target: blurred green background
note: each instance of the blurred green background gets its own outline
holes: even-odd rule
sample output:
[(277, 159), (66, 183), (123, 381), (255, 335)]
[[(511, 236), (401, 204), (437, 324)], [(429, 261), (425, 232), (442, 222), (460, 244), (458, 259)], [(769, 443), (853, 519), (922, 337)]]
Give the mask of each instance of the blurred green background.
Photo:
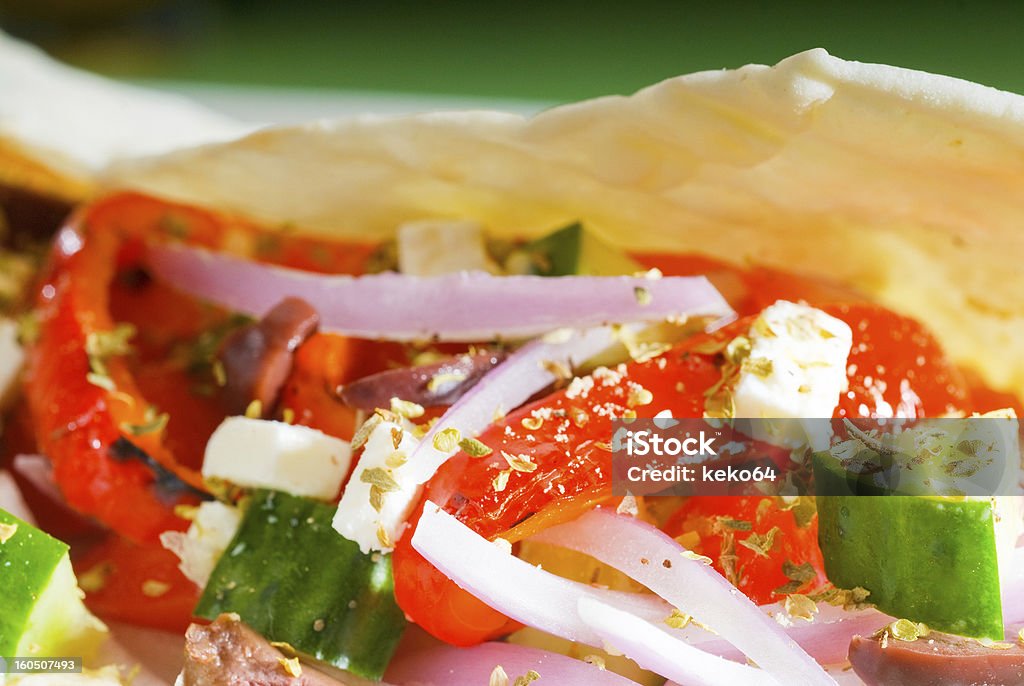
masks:
[(325, 89), (510, 98), (558, 102), (611, 93), (625, 93), (674, 74), (759, 62), (772, 63), (795, 52), (818, 45), (843, 58), (890, 63), (954, 75), (1024, 93), (1024, 2), (873, 2), (821, 3), (601, 1), (535, 2), (395, 2), (280, 0), (0, 0), (0, 28), (38, 44), (65, 61), (103, 74), (137, 80), (152, 79)]

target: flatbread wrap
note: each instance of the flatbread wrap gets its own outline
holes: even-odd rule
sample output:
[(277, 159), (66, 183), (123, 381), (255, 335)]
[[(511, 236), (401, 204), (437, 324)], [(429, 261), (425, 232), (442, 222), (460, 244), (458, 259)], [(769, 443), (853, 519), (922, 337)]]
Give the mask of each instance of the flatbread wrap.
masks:
[[(188, 686), (249, 679), (259, 683), (738, 683), (952, 683), (951, 678), (1019, 684), (1024, 672), (1017, 631), (1024, 620), (1017, 411), (1024, 388), (1024, 289), (1019, 270), (1024, 98), (954, 79), (844, 60), (814, 49), (777, 64), (679, 76), (636, 93), (559, 107), (529, 118), (487, 111), (354, 119), (263, 130), (225, 142), (105, 162), (90, 174), (84, 202), (57, 235), (35, 300), (20, 406), (30, 429), (22, 444), (51, 466), (56, 491), (101, 540), (72, 559), (94, 613), (185, 633), (183, 683)], [(632, 422), (741, 420), (768, 422), (741, 437), (739, 455), (766, 455), (774, 478), (724, 491), (642, 492), (619, 481), (613, 461)], [(914, 474), (899, 486), (875, 478), (863, 455)], [(972, 492), (966, 482), (997, 465), (998, 487)], [(819, 490), (834, 474), (838, 459), (849, 496)], [(697, 457), (728, 473), (733, 459), (704, 449)]]

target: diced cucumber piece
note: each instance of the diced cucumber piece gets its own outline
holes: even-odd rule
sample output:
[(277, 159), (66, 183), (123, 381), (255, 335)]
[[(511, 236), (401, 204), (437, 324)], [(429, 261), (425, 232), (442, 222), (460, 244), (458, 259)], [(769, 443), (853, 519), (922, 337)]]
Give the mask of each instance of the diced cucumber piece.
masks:
[(534, 273), (543, 276), (587, 275), (600, 276), (629, 275), (642, 270), (642, 266), (622, 251), (606, 243), (578, 223), (575, 223), (525, 245), (525, 253), (530, 256)]
[(819, 540), (829, 581), (841, 588), (863, 587), (871, 592), (868, 600), (890, 615), (924, 623), (937, 630), (981, 638), (1003, 639), (1003, 629), (994, 503), (989, 499), (865, 495), (857, 496), (818, 496)]
[(236, 535), (215, 568), (196, 609), (197, 616), (213, 619), (222, 613), (235, 612), (248, 625), (271, 641), (287, 643), (300, 654), (368, 678), (379, 679), (391, 658), (406, 624), (405, 616), (395, 603), (390, 555), (362, 553), (357, 544), (338, 535), (331, 527), (334, 506), (277, 491), (257, 491), (252, 495)]
[(107, 628), (86, 609), (69, 558), (67, 545), (5, 511), (0, 509), (0, 655), (43, 657), (74, 655), (91, 656), (107, 635)]
[(1016, 492), (1020, 472), (1019, 423), (1012, 413), (994, 412), (967, 418), (941, 418), (920, 421), (909, 427), (883, 434), (876, 431), (864, 432), (848, 421), (847, 428), (852, 437), (814, 456), (816, 492), (823, 495), (892, 495), (989, 496)]

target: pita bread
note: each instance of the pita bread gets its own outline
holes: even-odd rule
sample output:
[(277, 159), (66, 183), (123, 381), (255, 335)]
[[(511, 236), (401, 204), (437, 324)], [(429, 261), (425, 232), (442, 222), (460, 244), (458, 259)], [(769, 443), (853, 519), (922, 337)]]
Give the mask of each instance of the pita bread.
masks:
[(181, 97), (116, 83), (57, 63), (36, 48), (0, 33), (0, 183), (71, 201), (83, 198), (95, 191), (95, 174), (116, 159), (157, 154), (206, 142), (236, 138), (252, 129), (209, 111)]
[(1017, 352), (1024, 335), (1024, 230), (1024, 97), (951, 78), (885, 66), (843, 61), (819, 49), (795, 55), (772, 67), (753, 65), (730, 71), (710, 71), (670, 79), (628, 97), (608, 97), (549, 110), (532, 118), (488, 112), (463, 112), (396, 118), (368, 117), (265, 130), (232, 143), (206, 146), (143, 162), (111, 167), (104, 179), (108, 187), (130, 187), (267, 221), (335, 235), (386, 236), (402, 221), (432, 217), (470, 217), (505, 233), (532, 235), (578, 218), (615, 243), (631, 248), (700, 252), (739, 263), (751, 261), (853, 283), (894, 309), (916, 316), (937, 331), (954, 357), (978, 369), (993, 386), (1024, 392), (1024, 357)]

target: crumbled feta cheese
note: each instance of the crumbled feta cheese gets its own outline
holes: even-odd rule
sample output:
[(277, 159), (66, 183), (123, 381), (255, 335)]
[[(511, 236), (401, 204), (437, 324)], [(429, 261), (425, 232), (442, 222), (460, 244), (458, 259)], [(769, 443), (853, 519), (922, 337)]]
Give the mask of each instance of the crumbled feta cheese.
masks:
[(571, 400), (580, 399), (586, 399), (594, 386), (594, 378), (591, 376), (575, 377), (570, 383), (565, 394), (566, 398)]
[(498, 268), (487, 254), (483, 229), (477, 222), (462, 220), (422, 220), (403, 224), (398, 228), (397, 236), (399, 268), (402, 273), (419, 276), (434, 276), (462, 271), (482, 271), (498, 273)]
[(846, 323), (812, 307), (780, 301), (763, 311), (751, 328), (749, 335), (751, 347), (735, 391), (734, 399), (737, 417), (756, 418), (830, 418), (846, 385), (846, 365), (852, 342), (852, 332)]
[[(406, 520), (418, 500), (421, 488), (407, 462), (391, 459), (396, 453), (410, 456), (420, 442), (414, 437), (413, 425), (405, 420), (401, 423), (382, 421), (371, 432), (351, 478), (346, 486), (333, 521), (333, 527), (343, 536), (357, 543), (365, 554), (373, 550), (384, 552), (390, 551), (404, 531)], [(396, 436), (401, 436), (396, 447)]]
[(230, 417), (223, 422), (212, 435), (207, 445), (202, 471), (204, 477), (221, 479), (242, 487), (271, 488), (296, 495), (328, 500), (335, 498), (343, 480), (349, 470), (351, 459), (351, 449), (349, 443), (308, 427), (281, 422), (243, 417)]
[(217, 501), (207, 501), (199, 505), (192, 523), (187, 532), (168, 531), (161, 534), (160, 539), (163, 546), (175, 554), (180, 560), (179, 568), (185, 576), (201, 588), (205, 587), (214, 568), (236, 533), (242, 517), (238, 509)]
[(658, 429), (666, 430), (678, 425), (679, 421), (674, 419), (671, 410), (666, 409), (659, 412), (653, 417), (653, 422)]
[[(792, 418), (797, 419), (830, 418), (838, 404), (840, 394), (847, 386), (846, 366), (852, 343), (852, 331), (846, 323), (810, 306), (783, 301), (779, 301), (763, 310), (749, 331), (750, 351), (743, 363), (733, 397), (736, 418)], [(790, 443), (795, 437), (772, 436), (772, 442)]]

